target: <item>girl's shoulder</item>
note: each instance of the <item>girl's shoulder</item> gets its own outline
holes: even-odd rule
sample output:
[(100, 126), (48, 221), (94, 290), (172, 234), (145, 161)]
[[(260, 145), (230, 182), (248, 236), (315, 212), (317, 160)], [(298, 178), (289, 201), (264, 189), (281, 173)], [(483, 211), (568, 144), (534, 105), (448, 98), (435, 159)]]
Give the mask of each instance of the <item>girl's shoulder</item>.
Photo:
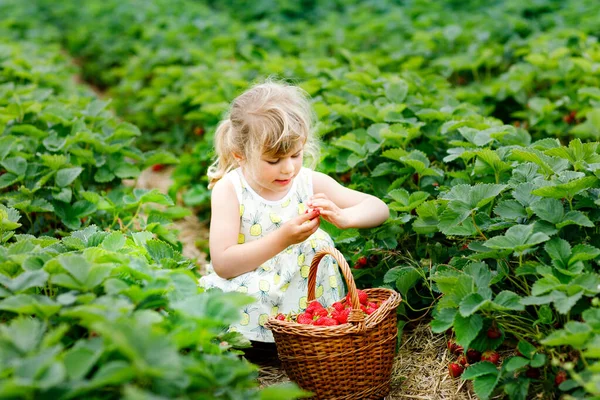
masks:
[(231, 196), (235, 193), (239, 200), (238, 196), (240, 185), (239, 175), (236, 170), (233, 170), (224, 175), (223, 178), (216, 182), (212, 190), (212, 197), (227, 196)]

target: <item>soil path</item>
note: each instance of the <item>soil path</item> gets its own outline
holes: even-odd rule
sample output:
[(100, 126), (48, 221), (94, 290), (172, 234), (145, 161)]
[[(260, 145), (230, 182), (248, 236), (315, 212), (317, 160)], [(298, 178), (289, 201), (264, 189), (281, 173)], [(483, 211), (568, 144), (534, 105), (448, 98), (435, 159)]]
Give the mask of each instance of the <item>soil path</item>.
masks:
[[(182, 242), (183, 246), (182, 254), (186, 257), (195, 261), (199, 267), (201, 273), (205, 270), (205, 266), (207, 262), (207, 255), (196, 246), (197, 242), (202, 241), (206, 242), (208, 239), (208, 222), (201, 222), (193, 212), (192, 214), (180, 220), (174, 222), (174, 227), (178, 232), (178, 239)], [(173, 166), (159, 171), (153, 171), (149, 169), (144, 170), (139, 177), (136, 183), (136, 187), (146, 189), (157, 189), (161, 192), (167, 194), (169, 188), (172, 184), (171, 175), (173, 171)]]

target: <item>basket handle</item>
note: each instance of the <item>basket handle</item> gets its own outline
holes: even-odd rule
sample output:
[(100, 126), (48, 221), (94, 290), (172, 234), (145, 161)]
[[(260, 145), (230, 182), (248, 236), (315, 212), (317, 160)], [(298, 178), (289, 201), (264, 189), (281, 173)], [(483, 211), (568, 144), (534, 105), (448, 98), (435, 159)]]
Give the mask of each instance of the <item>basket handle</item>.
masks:
[(350, 296), (352, 309), (349, 314), (347, 322), (359, 325), (359, 331), (365, 330), (365, 317), (360, 307), (360, 303), (355, 282), (349, 266), (342, 254), (336, 249), (332, 247), (327, 247), (318, 251), (313, 258), (310, 266), (308, 278), (308, 285), (307, 304), (316, 299), (315, 298), (315, 292), (317, 272), (318, 266), (323, 257), (330, 255), (336, 260), (338, 265), (347, 284)]

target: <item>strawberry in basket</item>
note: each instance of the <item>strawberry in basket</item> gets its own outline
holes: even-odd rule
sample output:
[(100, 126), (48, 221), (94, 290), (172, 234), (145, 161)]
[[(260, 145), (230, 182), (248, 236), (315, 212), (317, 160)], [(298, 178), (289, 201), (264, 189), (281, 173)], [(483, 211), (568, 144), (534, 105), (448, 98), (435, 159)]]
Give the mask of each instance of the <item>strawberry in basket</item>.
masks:
[[(298, 323), (319, 326), (331, 326), (345, 324), (352, 309), (350, 295), (348, 294), (343, 302), (339, 301), (326, 308), (316, 300), (310, 302), (304, 312), (297, 314), (290, 314), (286, 315), (282, 314), (277, 315), (276, 319), (286, 321), (294, 321)], [(360, 309), (367, 315), (372, 314), (379, 306), (377, 303), (369, 301), (367, 293), (361, 290), (357, 290), (360, 302)]]

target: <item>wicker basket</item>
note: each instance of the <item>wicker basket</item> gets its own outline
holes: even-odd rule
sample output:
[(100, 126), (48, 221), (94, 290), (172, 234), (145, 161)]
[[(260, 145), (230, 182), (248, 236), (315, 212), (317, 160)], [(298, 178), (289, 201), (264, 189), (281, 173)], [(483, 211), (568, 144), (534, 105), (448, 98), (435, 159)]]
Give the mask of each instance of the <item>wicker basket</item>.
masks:
[(327, 255), (334, 256), (347, 283), (352, 305), (352, 309), (346, 324), (334, 326), (316, 326), (278, 320), (271, 316), (266, 325), (273, 333), (279, 357), (289, 378), (294, 381), (301, 387), (314, 393), (316, 399), (380, 399), (389, 394), (391, 375), (396, 346), (397, 328), (396, 309), (401, 301), (400, 295), (394, 290), (379, 288), (365, 290), (370, 300), (381, 304), (377, 310), (366, 317), (361, 310), (355, 283), (350, 268), (341, 253), (333, 248), (326, 248), (316, 253), (311, 263), (308, 281), (308, 302), (315, 300), (315, 289), (317, 270), (320, 260)]

